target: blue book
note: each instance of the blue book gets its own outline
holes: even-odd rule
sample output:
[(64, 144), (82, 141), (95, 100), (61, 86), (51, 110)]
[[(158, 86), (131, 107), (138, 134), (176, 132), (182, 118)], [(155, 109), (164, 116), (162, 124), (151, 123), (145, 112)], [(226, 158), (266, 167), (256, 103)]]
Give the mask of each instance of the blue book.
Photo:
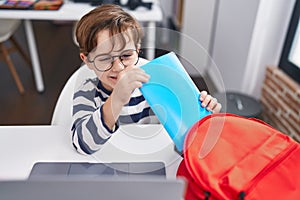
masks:
[(159, 120), (166, 130), (173, 141), (178, 151), (182, 153), (185, 136), (192, 125), (202, 118), (212, 113), (201, 106), (200, 97), (200, 92), (173, 51), (150, 61), (141, 67), (145, 72), (151, 76), (149, 81), (142, 86), (140, 90)]

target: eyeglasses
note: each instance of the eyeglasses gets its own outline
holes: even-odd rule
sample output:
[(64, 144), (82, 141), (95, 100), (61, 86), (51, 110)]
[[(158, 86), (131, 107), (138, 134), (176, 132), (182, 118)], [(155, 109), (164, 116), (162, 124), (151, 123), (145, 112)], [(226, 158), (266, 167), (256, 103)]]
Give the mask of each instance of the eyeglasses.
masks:
[(92, 62), (94, 66), (98, 71), (103, 72), (110, 70), (112, 68), (114, 60), (118, 57), (124, 67), (125, 67), (138, 64), (139, 56), (137, 50), (133, 49), (122, 51), (121, 54), (113, 56), (108, 54), (100, 54), (96, 56), (93, 60), (88, 60), (91, 64)]

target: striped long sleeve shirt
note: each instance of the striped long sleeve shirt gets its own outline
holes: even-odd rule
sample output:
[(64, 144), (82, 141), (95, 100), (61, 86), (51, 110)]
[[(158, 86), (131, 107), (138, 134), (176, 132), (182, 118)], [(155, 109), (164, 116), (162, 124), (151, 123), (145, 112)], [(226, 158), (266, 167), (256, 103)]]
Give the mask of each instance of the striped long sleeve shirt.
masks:
[(138, 124), (147, 124), (160, 123), (151, 109), (149, 105), (141, 93), (139, 89), (134, 90), (129, 103), (122, 108), (119, 118), (116, 123), (114, 131), (111, 131), (106, 125), (103, 120), (102, 113), (102, 106), (110, 95), (111, 91), (106, 90), (97, 78), (85, 80), (84, 82), (78, 90), (74, 93), (73, 102), (73, 114), (72, 137), (73, 145), (79, 153), (86, 154), (91, 154), (99, 150), (109, 139), (114, 132), (118, 129), (120, 125), (125, 124), (137, 123)]

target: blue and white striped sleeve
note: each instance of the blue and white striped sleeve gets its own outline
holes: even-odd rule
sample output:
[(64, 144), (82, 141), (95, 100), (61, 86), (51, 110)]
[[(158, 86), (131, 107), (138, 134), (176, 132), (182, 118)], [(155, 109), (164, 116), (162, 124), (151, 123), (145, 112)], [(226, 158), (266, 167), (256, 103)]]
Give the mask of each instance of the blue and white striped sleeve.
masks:
[(91, 154), (99, 150), (108, 140), (111, 136), (113, 132), (107, 127), (102, 119), (102, 106), (104, 102), (96, 103), (95, 93), (96, 91), (96, 87), (92, 81), (88, 81), (74, 94), (73, 101), (73, 110), (72, 141), (74, 146), (79, 153), (86, 154)]

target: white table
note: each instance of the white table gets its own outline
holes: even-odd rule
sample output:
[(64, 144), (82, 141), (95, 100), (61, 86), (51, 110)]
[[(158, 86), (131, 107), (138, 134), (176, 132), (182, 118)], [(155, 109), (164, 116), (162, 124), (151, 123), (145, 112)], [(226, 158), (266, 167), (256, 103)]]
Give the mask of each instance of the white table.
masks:
[[(66, 1), (59, 10), (55, 11), (45, 10), (47, 11), (29, 10), (0, 10), (0, 18), (13, 19), (23, 19), (24, 21), (25, 30), (30, 53), (33, 69), (34, 76), (37, 89), (40, 93), (44, 91), (44, 86), (38, 53), (37, 51), (35, 38), (32, 26), (31, 20), (64, 20), (75, 21), (79, 20), (82, 16), (94, 8), (90, 4), (80, 3), (75, 3), (71, 1)], [(163, 20), (162, 11), (159, 4), (158, 0), (153, 0), (152, 10), (140, 7), (133, 11), (129, 10), (127, 11), (131, 14), (140, 22), (145, 22), (147, 27), (146, 40), (145, 45), (147, 49), (147, 58), (150, 60), (154, 58), (155, 50), (154, 51), (155, 43), (155, 23)]]
[(71, 141), (70, 131), (64, 127), (58, 126), (0, 126), (0, 180), (22, 180), (27, 179), (34, 164), (39, 161), (52, 162), (121, 162), (140, 161), (138, 162), (149, 161), (161, 161), (165, 163), (166, 167), (167, 178), (172, 178), (176, 177), (176, 171), (182, 159), (174, 150), (172, 141), (167, 134), (164, 128), (160, 125), (146, 125), (140, 126), (132, 125), (122, 126), (101, 150), (92, 155), (82, 155), (76, 152), (73, 147)]

